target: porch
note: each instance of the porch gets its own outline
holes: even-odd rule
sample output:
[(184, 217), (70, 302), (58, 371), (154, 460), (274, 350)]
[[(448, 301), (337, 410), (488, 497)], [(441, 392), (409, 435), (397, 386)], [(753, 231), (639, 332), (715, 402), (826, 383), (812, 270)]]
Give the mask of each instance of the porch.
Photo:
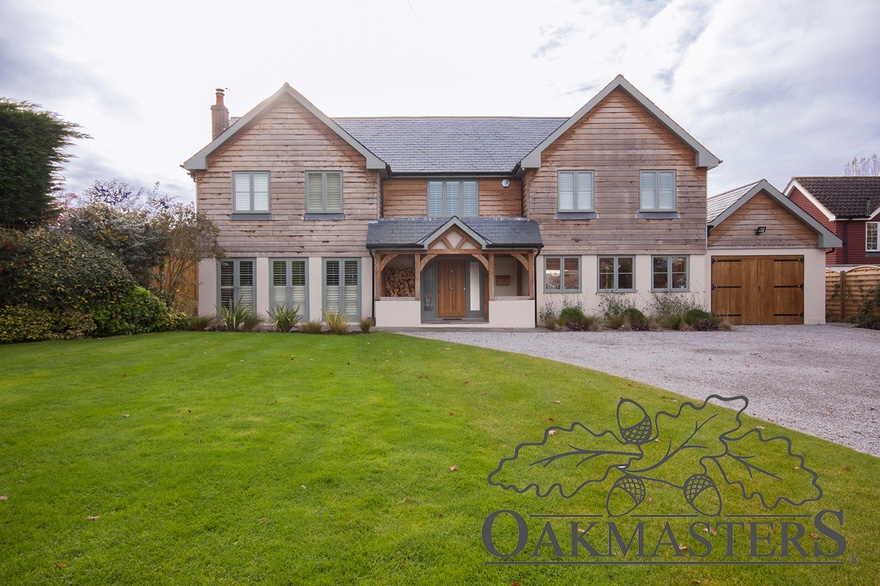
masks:
[(511, 218), (479, 218), (463, 220), (455, 217), (448, 219), (406, 219), (382, 220), (372, 225), (368, 245), (373, 256), (374, 276), (374, 313), (377, 327), (475, 327), (527, 328), (535, 326), (535, 256), (540, 248), (540, 236), (534, 222)]

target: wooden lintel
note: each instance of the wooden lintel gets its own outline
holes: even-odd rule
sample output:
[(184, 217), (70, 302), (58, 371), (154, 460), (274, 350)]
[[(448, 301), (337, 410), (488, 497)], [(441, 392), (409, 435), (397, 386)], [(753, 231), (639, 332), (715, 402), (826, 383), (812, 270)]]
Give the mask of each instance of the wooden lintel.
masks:
[(439, 255), (435, 253), (429, 253), (425, 254), (421, 261), (417, 260), (422, 257), (420, 255), (416, 255), (417, 263), (419, 267), (417, 273), (421, 272), (430, 260)]
[(530, 264), (528, 259), (522, 254), (521, 253), (511, 252), (511, 256), (516, 259), (526, 268), (528, 268)]

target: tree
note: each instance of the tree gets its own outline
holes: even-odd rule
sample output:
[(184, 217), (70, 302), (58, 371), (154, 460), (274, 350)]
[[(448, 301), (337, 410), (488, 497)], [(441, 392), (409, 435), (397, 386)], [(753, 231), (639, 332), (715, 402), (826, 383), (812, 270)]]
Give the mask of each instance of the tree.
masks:
[(844, 174), (850, 176), (880, 176), (880, 159), (876, 153), (869, 157), (855, 158), (851, 161), (845, 164), (844, 169)]
[(81, 205), (67, 209), (61, 223), (69, 230), (93, 244), (103, 247), (118, 257), (140, 285), (155, 292), (170, 305), (176, 307), (182, 302), (181, 295), (186, 289), (195, 285), (195, 270), (200, 260), (207, 258), (223, 258), (224, 252), (218, 243), (219, 230), (204, 214), (197, 212), (192, 204), (182, 204), (174, 201), (174, 197), (160, 193), (158, 183), (151, 189), (135, 189), (123, 181), (98, 181), (84, 192)]
[(36, 225), (57, 215), (58, 211), (53, 202), (53, 193), (60, 188), (62, 164), (71, 157), (65, 150), (74, 139), (89, 138), (86, 134), (79, 132), (76, 124), (62, 120), (57, 114), (41, 110), (34, 104), (0, 98), (0, 225), (12, 228), (24, 228)]

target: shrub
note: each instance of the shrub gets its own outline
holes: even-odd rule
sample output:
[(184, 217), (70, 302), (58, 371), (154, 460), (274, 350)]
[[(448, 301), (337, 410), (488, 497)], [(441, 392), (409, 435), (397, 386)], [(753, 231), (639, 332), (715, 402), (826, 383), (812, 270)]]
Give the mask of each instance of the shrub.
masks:
[(262, 318), (256, 315), (255, 310), (250, 306), (240, 302), (229, 306), (220, 306), (218, 315), (219, 322), (223, 324), (227, 331), (247, 331), (252, 329), (261, 323)]
[(581, 322), (582, 327), (586, 331), (598, 331), (601, 321), (600, 317), (596, 315), (585, 315)]
[(647, 317), (638, 309), (634, 307), (630, 307), (624, 310), (623, 315), (631, 324), (642, 324), (647, 325), (648, 321)]
[(331, 333), (338, 335), (343, 335), (348, 333), (348, 319), (345, 313), (343, 312), (329, 310), (325, 310), (323, 313), (325, 321)]
[(553, 329), (554, 323), (557, 317), (556, 309), (551, 301), (547, 299), (539, 311), (539, 318), (542, 324), (549, 328)]
[(162, 330), (168, 324), (168, 307), (154, 294), (142, 287), (133, 287), (125, 295), (118, 299), (100, 306), (94, 310), (93, 317), (97, 326), (96, 335), (101, 336), (128, 335)]
[(664, 318), (683, 314), (693, 309), (703, 309), (702, 305), (695, 296), (668, 291), (666, 292), (658, 292), (652, 293), (652, 299), (650, 303), (651, 312), (659, 318)]
[(564, 321), (565, 325), (573, 322), (582, 325), (586, 317), (583, 311), (579, 307), (573, 306), (566, 306), (561, 310), (559, 317), (560, 321)]
[(268, 311), (269, 321), (273, 326), (276, 331), (285, 332), (290, 332), (294, 327), (298, 325), (302, 318), (299, 312), (300, 306), (293, 307), (288, 303), (283, 305), (277, 305)]
[(363, 318), (359, 321), (359, 325), (361, 333), (368, 334), (373, 326), (373, 318)]
[(26, 304), (51, 311), (62, 310), (88, 311), (100, 305), (112, 302), (134, 287), (134, 282), (130, 274), (118, 259), (105, 249), (91, 244), (79, 237), (56, 229), (40, 229), (27, 233), (22, 253), (23, 263), (14, 273), (8, 297), (9, 304)]
[(600, 310), (606, 317), (617, 316), (622, 316), (627, 309), (635, 308), (635, 303), (633, 299), (623, 294), (615, 293), (601, 294)]
[(311, 321), (301, 322), (298, 326), (299, 332), (307, 334), (318, 334), (322, 333), (322, 323), (318, 321), (310, 320)]
[(696, 322), (702, 320), (711, 320), (712, 316), (710, 313), (698, 308), (694, 308), (684, 313), (683, 317), (685, 322), (689, 325), (693, 327)]
[(6, 343), (44, 340), (51, 339), (67, 339), (80, 338), (85, 336), (95, 329), (96, 325), (89, 314), (71, 309), (61, 312), (54, 312), (25, 305), (0, 307), (0, 342)]
[(718, 324), (713, 319), (707, 318), (700, 318), (694, 322), (691, 326), (694, 330), (699, 331), (717, 331), (719, 328)]
[(168, 308), (166, 315), (157, 326), (156, 331), (176, 331), (189, 329), (189, 320), (190, 316), (186, 313), (182, 311), (176, 311)]
[(216, 316), (190, 316), (188, 319), (187, 329), (193, 331), (205, 331), (217, 319)]
[(565, 324), (565, 328), (571, 331), (584, 331), (584, 327), (580, 322), (576, 321), (571, 321)]

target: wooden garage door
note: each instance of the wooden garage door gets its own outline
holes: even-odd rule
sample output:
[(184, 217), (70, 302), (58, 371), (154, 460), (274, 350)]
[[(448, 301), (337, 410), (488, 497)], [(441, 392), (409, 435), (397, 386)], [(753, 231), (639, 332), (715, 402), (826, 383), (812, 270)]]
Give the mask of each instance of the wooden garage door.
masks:
[(733, 324), (802, 324), (804, 307), (804, 265), (802, 256), (734, 256), (728, 257), (712, 257), (712, 309), (715, 314), (724, 316)]

